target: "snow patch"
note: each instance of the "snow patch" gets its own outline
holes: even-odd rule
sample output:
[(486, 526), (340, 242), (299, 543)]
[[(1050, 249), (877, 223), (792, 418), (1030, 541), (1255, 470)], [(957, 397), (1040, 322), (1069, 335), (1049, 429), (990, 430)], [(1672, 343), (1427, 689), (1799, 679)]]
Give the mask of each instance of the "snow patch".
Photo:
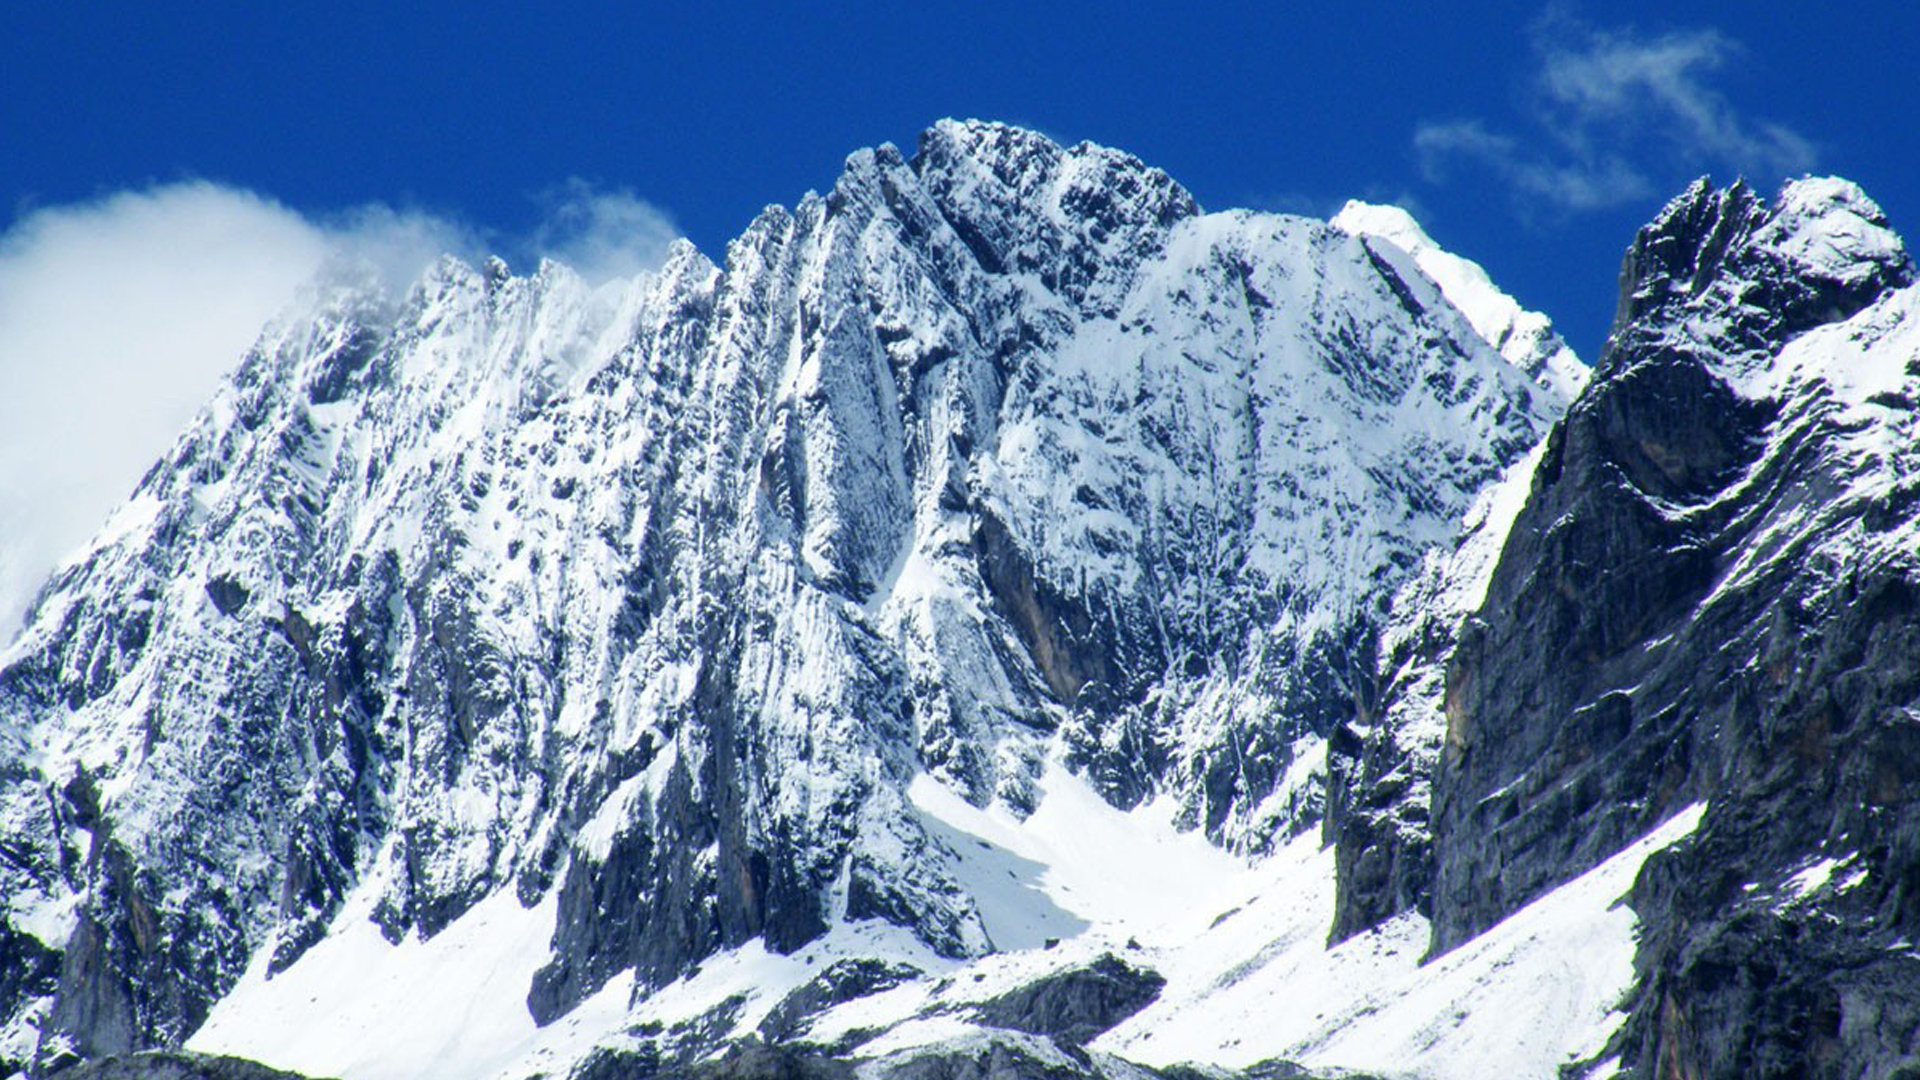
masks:
[(1648, 856), (1693, 832), (1705, 807), (1696, 803), (1591, 871), (1530, 904), (1470, 943), (1421, 965), (1429, 930), (1423, 917), (1409, 913), (1327, 950), (1322, 943), (1331, 908), (1331, 854), (1300, 840), (1263, 866), (1266, 884), (1192, 942), (1166, 954), (1161, 969), (1170, 985), (1157, 1002), (1098, 1040), (1093, 1046), (1154, 1066), (1197, 1061), (1232, 1067), (1280, 1056), (1314, 1067), (1339, 1067), (1442, 1080), (1503, 1076), (1545, 1076), (1602, 1046), (1623, 1017), (1615, 1009), (1632, 981), (1636, 918), (1619, 900)]
[(1046, 937), (1069, 937), (1093, 924), (1116, 936), (1152, 929), (1192, 909), (1196, 899), (1217, 892), (1221, 883), (1244, 878), (1248, 865), (1193, 831), (1181, 832), (1173, 823), (1178, 807), (1166, 797), (1127, 812), (1114, 808), (1077, 775), (1054, 763), (1041, 775), (1039, 806), (1023, 820), (1003, 804), (979, 809), (933, 777), (921, 773), (909, 786), (909, 797), (933, 832), (947, 841), (960, 867), (962, 880), (975, 888), (990, 935), (1002, 950), (1042, 946)]
[(55, 950), (64, 949), (77, 925), (80, 896), (72, 893), (55, 896), (47, 896), (24, 891), (11, 898), (6, 918), (12, 927), (35, 938), (48, 948)]
[(265, 969), (272, 948), (258, 949), (253, 965), (187, 1043), (189, 1050), (237, 1055), (303, 1073), (354, 1080), (411, 1080), (420, 1076), (491, 1077), (556, 1036), (537, 1028), (524, 1002), (534, 972), (545, 961), (556, 905), (551, 897), (533, 908), (522, 907), (508, 889), (485, 899), (433, 938), (389, 943), (373, 922), (349, 918), (287, 969), (269, 979)]

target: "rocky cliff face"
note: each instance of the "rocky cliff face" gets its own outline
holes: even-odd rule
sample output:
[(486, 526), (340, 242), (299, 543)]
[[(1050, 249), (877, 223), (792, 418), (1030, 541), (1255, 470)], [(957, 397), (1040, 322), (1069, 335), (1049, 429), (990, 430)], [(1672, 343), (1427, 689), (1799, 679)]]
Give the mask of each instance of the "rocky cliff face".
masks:
[(283, 973), (345, 921), (371, 919), (392, 942), (429, 939), (490, 896), (552, 906), (553, 930), (524, 1000), (535, 1019), (554, 1021), (628, 971), (638, 997), (749, 941), (788, 954), (838, 927), (880, 920), (949, 958), (1003, 949), (982, 911), (987, 888), (906, 794), (927, 775), (976, 804), (1031, 809), (1043, 761), (1056, 752), (1123, 807), (1166, 798), (1183, 824), (1238, 852), (1259, 853), (1319, 821), (1324, 740), (1372, 702), (1371, 659), (1388, 601), (1485, 486), (1536, 443), (1565, 402), (1493, 350), (1405, 250), (1302, 219), (1201, 211), (1173, 180), (1124, 154), (990, 124), (939, 124), (909, 161), (889, 146), (853, 155), (833, 192), (762, 214), (716, 265), (683, 244), (657, 274), (598, 290), (551, 263), (528, 277), (446, 261), (398, 300), (338, 278), (269, 330), (223, 390), (88, 549), (55, 574), (0, 666), (2, 1057), (42, 1066), (184, 1040), (243, 972)]
[(1880, 1076), (1914, 1052), (1912, 847), (1916, 620), (1912, 496), (1915, 356), (1913, 265), (1876, 205), (1844, 181), (1790, 183), (1770, 206), (1745, 188), (1692, 187), (1638, 236), (1626, 260), (1619, 320), (1591, 386), (1550, 437), (1477, 613), (1467, 620), (1446, 672), (1446, 734), (1434, 784), (1434, 948), (1448, 950), (1689, 803), (1708, 803), (1699, 833), (1649, 864), (1631, 898), (1644, 923), (1632, 1023), (1613, 1049), (1644, 1076)]

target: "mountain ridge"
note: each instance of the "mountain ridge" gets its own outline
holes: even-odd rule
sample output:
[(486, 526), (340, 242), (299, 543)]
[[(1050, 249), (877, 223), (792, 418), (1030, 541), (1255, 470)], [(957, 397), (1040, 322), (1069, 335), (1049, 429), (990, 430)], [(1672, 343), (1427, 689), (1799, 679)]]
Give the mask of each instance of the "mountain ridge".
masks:
[[(909, 159), (889, 145), (854, 153), (832, 191), (760, 214), (717, 265), (683, 242), (655, 275), (593, 289), (556, 263), (528, 275), (445, 260), (398, 300), (339, 283), (275, 326), (84, 555), (59, 570), (0, 664), (0, 811), (8, 821), (5, 1009), (4, 1056), (38, 1070), (155, 1045), (283, 1054), (272, 1063), (330, 1070), (327, 1047), (281, 1043), (283, 991), (337, 1002), (330, 1023), (373, 1023), (328, 971), (417, 979), (406, 964), (494, 927), (515, 992), (487, 1005), (520, 1040), (466, 1060), (469, 1071), (585, 1069), (595, 1045), (694, 1061), (755, 1030), (840, 1034), (828, 1050), (901, 1064), (977, 1043), (1070, 1075), (1114, 1075), (1189, 1048), (1221, 1067), (1256, 1067), (1205, 1030), (1155, 1043), (1165, 1008), (1298, 972), (1373, 971), (1396, 999), (1358, 985), (1339, 1025), (1270, 1044), (1317, 1067), (1409, 1036), (1377, 1025), (1433, 991), (1418, 957), (1473, 999), (1512, 1008), (1498, 970), (1536, 971), (1565, 927), (1604, 943), (1542, 1040), (1519, 1040), (1513, 1062), (1677, 1053), (1642, 997), (1624, 1028), (1609, 1010), (1634, 977), (1633, 919), (1602, 903), (1628, 880), (1649, 935), (1635, 992), (1676, 985), (1662, 964), (1714, 920), (1659, 889), (1660, 875), (1730, 834), (1703, 778), (1649, 801), (1623, 791), (1553, 858), (1485, 815), (1516, 759), (1461, 748), (1549, 737), (1537, 699), (1573, 691), (1578, 670), (1520, 645), (1557, 614), (1535, 568), (1555, 555), (1556, 496), (1665, 513), (1726, 479), (1783, 394), (1870, 411), (1899, 379), (1848, 385), (1817, 349), (1842, 327), (1897, 343), (1913, 268), (1872, 202), (1844, 181), (1800, 181), (1769, 209), (1743, 189), (1691, 188), (1635, 241), (1615, 332), (1592, 380), (1550, 330), (1398, 213), (1351, 204), (1333, 223), (1200, 207), (1173, 179), (1121, 152), (982, 122), (942, 121)], [(1130, 834), (1229, 910), (1206, 925), (1139, 882), (1121, 899)], [(1511, 1036), (1480, 1021), (1422, 1038), (1456, 1056)], [(1509, 701), (1472, 675), (1487, 664), (1548, 689)], [(1597, 553), (1657, 577), (1662, 565), (1632, 536)], [(1250, 946), (1258, 958), (1222, 972), (1203, 956)], [(1621, 726), (1607, 696), (1572, 722)], [(1726, 400), (1697, 431), (1681, 404)]]

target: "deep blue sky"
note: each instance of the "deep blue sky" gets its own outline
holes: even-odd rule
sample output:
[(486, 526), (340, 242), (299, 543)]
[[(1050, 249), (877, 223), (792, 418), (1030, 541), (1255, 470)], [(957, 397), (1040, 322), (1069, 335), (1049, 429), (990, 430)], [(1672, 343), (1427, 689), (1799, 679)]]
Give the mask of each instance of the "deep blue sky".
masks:
[[(829, 186), (849, 150), (889, 140), (910, 149), (919, 129), (942, 115), (995, 117), (1125, 148), (1174, 174), (1211, 210), (1238, 205), (1329, 213), (1348, 195), (1409, 202), (1441, 243), (1481, 262), (1508, 291), (1553, 315), (1580, 352), (1592, 360), (1611, 313), (1618, 257), (1634, 229), (1692, 174), (1748, 169), (1770, 189), (1782, 168), (1804, 165), (1857, 178), (1910, 233), (1920, 233), (1920, 121), (1911, 102), (1920, 20), (1906, 5), (1852, 5), (1843, 19), (1802, 4), (1471, 5), (1182, 3), (1151, 7), (1017, 3), (848, 5), (243, 3), (79, 4), (13, 0), (0, 14), (0, 228), (35, 207), (194, 176), (247, 187), (314, 214), (373, 200), (433, 210), (509, 236), (534, 227), (538, 194), (574, 176), (632, 191), (663, 208), (714, 256), (761, 206)], [(1545, 80), (1556, 73), (1587, 81), (1555, 98)], [(1600, 84), (1615, 76), (1631, 81), (1619, 95)]]

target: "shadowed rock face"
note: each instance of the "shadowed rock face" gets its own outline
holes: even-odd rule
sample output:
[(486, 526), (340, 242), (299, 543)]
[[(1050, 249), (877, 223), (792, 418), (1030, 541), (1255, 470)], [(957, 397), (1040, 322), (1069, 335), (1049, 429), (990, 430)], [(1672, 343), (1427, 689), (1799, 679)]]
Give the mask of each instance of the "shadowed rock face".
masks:
[(1441, 672), (1455, 645), (1459, 611), (1435, 611), (1416, 615), (1414, 633), (1379, 649), (1377, 679), (1380, 688), (1378, 701), (1335, 730), (1328, 746), (1328, 807), (1322, 836), (1335, 848), (1335, 905), (1327, 939), (1331, 945), (1378, 926), (1401, 912), (1414, 911), (1430, 916), (1432, 880), (1431, 784), (1437, 747), (1432, 736), (1411, 730), (1420, 718), (1406, 714), (1436, 712)]
[(1629, 693), (1649, 670), (1643, 644), (1688, 624), (1718, 575), (1723, 544), (1704, 515), (1677, 516), (1664, 510), (1675, 502), (1710, 508), (1719, 489), (1707, 477), (1732, 483), (1745, 459), (1760, 452), (1767, 411), (1744, 402), (1704, 370), (1672, 355), (1656, 355), (1622, 373), (1601, 377), (1549, 440), (1528, 503), (1515, 521), (1480, 614), (1469, 619), (1449, 660), (1445, 706), (1447, 733), (1435, 790), (1436, 946), (1443, 951), (1486, 929), (1523, 903), (1596, 863), (1700, 795), (1691, 758), (1696, 744), (1711, 740), (1679, 712), (1647, 708), (1647, 695)]
[(1709, 805), (1696, 836), (1649, 861), (1630, 899), (1643, 924), (1631, 1021), (1610, 1051), (1647, 1077), (1879, 1076), (1916, 1053), (1915, 960), (1900, 943), (1920, 928), (1920, 663), (1920, 578), (1909, 470), (1915, 462), (1913, 268), (1875, 206), (1849, 184), (1802, 180), (1769, 208), (1740, 186), (1718, 192), (1697, 184), (1640, 234), (1625, 263), (1621, 317), (1591, 386), (1552, 434), (1479, 611), (1464, 624), (1446, 674), (1446, 732), (1434, 790), (1434, 949), (1448, 950), (1696, 800)]
[(1104, 954), (1090, 964), (1054, 973), (977, 1007), (974, 1017), (984, 1024), (1052, 1037), (1068, 1044), (1084, 1044), (1151, 1003), (1165, 986), (1166, 980), (1156, 972), (1132, 966), (1112, 954)]

